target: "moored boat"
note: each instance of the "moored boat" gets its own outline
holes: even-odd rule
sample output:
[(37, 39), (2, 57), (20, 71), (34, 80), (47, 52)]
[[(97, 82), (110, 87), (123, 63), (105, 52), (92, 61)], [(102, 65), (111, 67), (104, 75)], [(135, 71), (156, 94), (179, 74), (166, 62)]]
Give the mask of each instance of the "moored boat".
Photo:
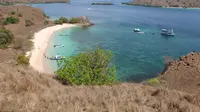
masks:
[(140, 32), (140, 29), (139, 28), (135, 28), (134, 31), (135, 32)]
[(173, 29), (162, 29), (161, 31), (161, 35), (170, 36), (174, 36), (175, 35)]

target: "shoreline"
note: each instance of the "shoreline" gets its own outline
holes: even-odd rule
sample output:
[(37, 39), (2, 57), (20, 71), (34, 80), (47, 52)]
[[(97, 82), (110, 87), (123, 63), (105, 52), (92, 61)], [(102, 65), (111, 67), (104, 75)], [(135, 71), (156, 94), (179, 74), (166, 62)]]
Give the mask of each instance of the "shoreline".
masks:
[(43, 67), (45, 66), (44, 60), (44, 58), (45, 60), (44, 55), (47, 49), (53, 33), (57, 31), (65, 28), (69, 28), (77, 26), (78, 25), (70, 24), (64, 24), (60, 25), (57, 25), (45, 28), (35, 33), (34, 32), (34, 37), (32, 41), (33, 41), (34, 45), (33, 51), (32, 49), (30, 52), (31, 53), (30, 60), (30, 66), (34, 68), (37, 71), (41, 73), (48, 73), (50, 72), (46, 69), (45, 68), (47, 67)]

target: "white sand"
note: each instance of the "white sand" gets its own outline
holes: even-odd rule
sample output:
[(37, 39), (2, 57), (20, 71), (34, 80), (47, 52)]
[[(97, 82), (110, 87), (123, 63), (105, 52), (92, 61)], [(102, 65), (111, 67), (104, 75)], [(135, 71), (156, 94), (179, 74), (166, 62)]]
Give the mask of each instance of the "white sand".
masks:
[(47, 47), (52, 35), (54, 32), (64, 28), (67, 28), (76, 26), (77, 25), (68, 24), (64, 24), (62, 25), (58, 25), (50, 27), (45, 28), (34, 34), (34, 38), (33, 40), (34, 44), (34, 48), (31, 52), (30, 63), (31, 67), (32, 67), (39, 72), (44, 73), (48, 73), (48, 70), (45, 70), (44, 67), (44, 55), (46, 51)]

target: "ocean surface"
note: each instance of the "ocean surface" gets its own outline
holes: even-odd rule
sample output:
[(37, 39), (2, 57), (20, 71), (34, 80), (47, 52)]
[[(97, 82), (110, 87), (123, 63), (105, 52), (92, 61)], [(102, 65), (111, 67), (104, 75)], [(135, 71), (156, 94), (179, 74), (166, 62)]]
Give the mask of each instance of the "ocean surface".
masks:
[[(98, 45), (101, 45), (104, 49), (111, 50), (115, 55), (115, 61), (117, 68), (117, 76), (120, 81), (131, 81), (138, 82), (150, 78), (155, 77), (163, 70), (164, 66), (164, 57), (170, 56), (176, 59), (180, 56), (185, 55), (192, 51), (200, 51), (200, 9), (193, 9), (157, 8), (134, 6), (121, 5), (120, 2), (123, 2), (127, 0), (109, 0), (114, 3), (114, 5), (108, 6), (95, 6), (89, 5), (96, 0), (72, 0), (70, 4), (63, 4), (59, 3), (53, 4), (32, 4), (32, 6), (42, 9), (49, 16), (53, 19), (59, 18), (61, 16), (67, 17), (88, 16), (91, 21), (96, 25), (88, 28), (84, 28), (78, 27), (67, 29), (63, 29), (53, 34), (47, 53), (48, 56), (62, 55), (67, 56), (71, 56), (83, 51), (87, 49), (93, 48)], [(175, 37), (165, 37), (160, 35), (160, 30), (163, 28), (173, 28), (176, 35)], [(56, 61), (46, 61), (51, 67), (52, 70), (56, 70)], [(134, 32), (134, 28), (139, 28), (146, 33), (144, 34), (138, 34)], [(58, 48), (54, 47), (55, 44), (62, 44), (65, 46)]]

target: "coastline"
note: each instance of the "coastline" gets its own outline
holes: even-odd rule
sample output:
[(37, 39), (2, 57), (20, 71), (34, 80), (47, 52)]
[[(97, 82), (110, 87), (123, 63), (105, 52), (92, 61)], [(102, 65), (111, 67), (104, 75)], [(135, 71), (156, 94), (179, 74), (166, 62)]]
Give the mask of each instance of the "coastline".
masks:
[(46, 69), (44, 68), (47, 68), (43, 66), (45, 66), (44, 60), (44, 58), (45, 60), (44, 55), (48, 47), (48, 44), (51, 39), (52, 34), (55, 32), (64, 28), (69, 28), (77, 26), (78, 25), (70, 24), (63, 24), (61, 25), (57, 25), (45, 28), (35, 33), (34, 32), (34, 37), (32, 41), (33, 41), (34, 45), (34, 46), (33, 50), (29, 51), (31, 52), (30, 62), (30, 66), (34, 68), (37, 71), (41, 73), (48, 73), (50, 72)]

